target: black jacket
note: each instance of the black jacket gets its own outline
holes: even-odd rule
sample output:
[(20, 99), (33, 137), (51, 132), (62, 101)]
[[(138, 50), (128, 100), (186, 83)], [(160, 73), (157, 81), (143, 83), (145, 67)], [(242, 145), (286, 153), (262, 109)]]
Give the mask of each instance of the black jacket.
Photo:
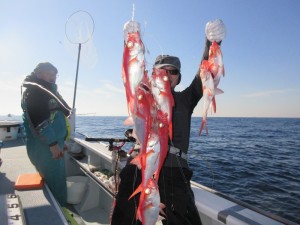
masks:
[[(179, 149), (186, 154), (188, 152), (190, 135), (191, 121), (192, 114), (197, 104), (203, 95), (202, 84), (201, 80), (199, 76), (198, 72), (189, 87), (184, 90), (180, 92), (172, 92), (174, 98), (175, 104), (173, 111), (173, 117), (172, 121), (173, 131), (173, 136), (172, 141), (170, 144)], [(174, 154), (168, 154), (165, 162), (163, 166), (172, 167), (184, 167), (188, 168), (187, 161), (179, 157), (180, 163), (179, 166), (178, 161)]]
[(172, 141), (175, 147), (178, 148), (185, 153), (188, 151), (190, 134), (191, 118), (194, 109), (201, 98), (203, 94), (202, 89), (202, 84), (201, 80), (197, 74), (192, 82), (189, 87), (187, 87), (184, 91), (178, 92), (173, 92), (174, 102), (175, 100), (175, 106), (173, 109), (173, 139)]

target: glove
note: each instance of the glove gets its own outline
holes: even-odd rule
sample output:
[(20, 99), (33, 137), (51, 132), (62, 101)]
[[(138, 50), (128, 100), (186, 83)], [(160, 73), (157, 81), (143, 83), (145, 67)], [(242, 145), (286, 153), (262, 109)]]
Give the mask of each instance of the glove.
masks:
[(140, 31), (140, 23), (139, 23), (135, 21), (129, 20), (131, 21), (127, 21), (124, 25), (123, 32), (124, 30), (124, 38), (125, 42), (127, 42), (128, 34), (128, 33), (132, 33), (135, 32)]
[(217, 20), (208, 21), (205, 28), (205, 31), (207, 39), (211, 42), (215, 41), (217, 42), (221, 42), (224, 38), (226, 35), (226, 30), (225, 25), (221, 19), (215, 19)]

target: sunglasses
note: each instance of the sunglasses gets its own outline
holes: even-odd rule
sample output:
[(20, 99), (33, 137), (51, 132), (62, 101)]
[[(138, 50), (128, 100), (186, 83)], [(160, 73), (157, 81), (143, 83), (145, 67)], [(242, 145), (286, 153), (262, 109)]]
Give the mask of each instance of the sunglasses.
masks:
[(179, 70), (178, 69), (170, 70), (165, 69), (166, 73), (170, 75), (178, 75), (179, 74)]

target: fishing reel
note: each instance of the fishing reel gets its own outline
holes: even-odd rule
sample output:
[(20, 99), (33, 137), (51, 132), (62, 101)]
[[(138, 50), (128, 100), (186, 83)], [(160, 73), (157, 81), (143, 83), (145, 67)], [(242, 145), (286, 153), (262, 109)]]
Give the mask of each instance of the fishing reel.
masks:
[(124, 134), (127, 139), (131, 142), (134, 142), (135, 144), (136, 140), (133, 136), (133, 129), (129, 129), (127, 130), (126, 130)]

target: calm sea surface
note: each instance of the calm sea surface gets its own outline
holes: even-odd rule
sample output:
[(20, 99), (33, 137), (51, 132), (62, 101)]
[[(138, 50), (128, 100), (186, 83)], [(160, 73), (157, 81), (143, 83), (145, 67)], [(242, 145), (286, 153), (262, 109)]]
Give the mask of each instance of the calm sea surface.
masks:
[[(208, 118), (208, 123), (209, 135), (198, 136), (199, 129), (201, 122), (201, 118), (193, 118), (192, 123), (189, 156), (189, 162), (190, 166), (194, 172), (193, 179), (195, 181), (230, 196), (300, 224), (300, 119), (268, 118)], [(104, 117), (91, 116), (87, 117), (78, 117), (76, 121), (76, 130), (90, 137), (103, 137), (124, 138), (124, 131), (129, 128), (123, 125), (124, 117)]]
[[(208, 118), (208, 122), (209, 136), (203, 135), (199, 137), (198, 133), (201, 122), (201, 118), (193, 118), (192, 123), (189, 156), (189, 163), (192, 170), (194, 171), (193, 180), (227, 195), (255, 206), (300, 224), (300, 119), (272, 118), (217, 118)], [(76, 118), (76, 131), (90, 137), (113, 138), (124, 138), (124, 132), (129, 128), (123, 125), (124, 117), (112, 117), (82, 116)], [(125, 149), (130, 149), (128, 145)]]

